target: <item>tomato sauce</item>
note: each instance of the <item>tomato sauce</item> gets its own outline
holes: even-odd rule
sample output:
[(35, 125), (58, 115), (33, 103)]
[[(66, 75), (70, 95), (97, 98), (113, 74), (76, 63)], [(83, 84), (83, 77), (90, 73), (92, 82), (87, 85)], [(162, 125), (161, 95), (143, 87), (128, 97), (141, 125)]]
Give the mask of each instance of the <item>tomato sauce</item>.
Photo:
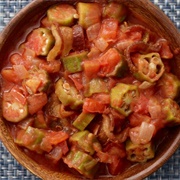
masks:
[(15, 49), (9, 53), (8, 61), (1, 71), (1, 81), (2, 111), (4, 119), (8, 124), (15, 143), (29, 156), (43, 166), (60, 172), (66, 169), (77, 176), (89, 178), (118, 175), (136, 163), (144, 163), (154, 158), (160, 144), (161, 136), (167, 133), (166, 128), (173, 127), (180, 124), (180, 108), (177, 102), (180, 88), (180, 81), (176, 75), (172, 73), (170, 63), (175, 55), (171, 50), (167, 40), (159, 37), (142, 22), (134, 18), (132, 13), (125, 5), (112, 2), (102, 4), (79, 2), (75, 5), (65, 4), (59, 4), (51, 6), (35, 26), (29, 28)]

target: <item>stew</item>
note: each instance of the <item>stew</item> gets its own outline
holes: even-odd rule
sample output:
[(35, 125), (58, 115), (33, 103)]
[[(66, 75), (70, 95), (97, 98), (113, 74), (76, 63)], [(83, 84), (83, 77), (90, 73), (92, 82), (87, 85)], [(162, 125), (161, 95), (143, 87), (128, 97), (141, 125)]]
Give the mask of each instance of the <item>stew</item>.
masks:
[(79, 2), (73, 5), (67, 4), (57, 4), (49, 8), (40, 21), (39, 27), (32, 29), (19, 47), (9, 54), (9, 64), (1, 70), (2, 98), (2, 109), (3, 117), (9, 124), (14, 142), (30, 155), (48, 160), (49, 166), (59, 166), (63, 164), (86, 178), (90, 178), (107, 175), (117, 175), (135, 163), (143, 163), (155, 157), (158, 143), (155, 139), (160, 129), (180, 125), (180, 108), (177, 102), (180, 89), (180, 81), (176, 75), (172, 73), (170, 62), (172, 61), (175, 55), (171, 50), (167, 40), (158, 36), (144, 25), (135, 23), (129, 20), (131, 13), (125, 5), (112, 2), (102, 4)]

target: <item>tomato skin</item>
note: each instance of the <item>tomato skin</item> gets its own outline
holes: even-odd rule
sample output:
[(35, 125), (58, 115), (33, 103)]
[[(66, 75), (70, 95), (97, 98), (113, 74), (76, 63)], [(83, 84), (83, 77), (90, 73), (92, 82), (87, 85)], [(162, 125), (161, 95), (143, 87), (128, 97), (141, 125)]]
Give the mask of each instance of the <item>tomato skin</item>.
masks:
[(103, 113), (106, 109), (106, 105), (105, 105), (98, 101), (94, 99), (90, 98), (85, 98), (85, 100), (83, 106), (83, 112), (98, 113)]

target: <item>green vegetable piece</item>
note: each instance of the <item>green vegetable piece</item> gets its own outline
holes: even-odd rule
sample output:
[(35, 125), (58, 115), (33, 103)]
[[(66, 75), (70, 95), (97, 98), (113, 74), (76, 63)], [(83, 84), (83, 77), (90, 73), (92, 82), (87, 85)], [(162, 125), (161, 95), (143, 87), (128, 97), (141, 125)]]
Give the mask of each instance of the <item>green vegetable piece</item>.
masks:
[(95, 114), (90, 113), (86, 113), (82, 112), (75, 120), (73, 123), (74, 126), (78, 129), (82, 131), (83, 130), (87, 127), (94, 118), (95, 116)]
[(159, 79), (158, 83), (159, 91), (162, 96), (166, 98), (169, 98), (174, 99), (178, 97), (180, 92), (180, 80), (177, 78), (178, 77), (170, 73), (164, 73), (160, 79)]
[(109, 92), (107, 84), (104, 79), (100, 78), (95, 78), (93, 79), (89, 82), (89, 86), (87, 90), (87, 92), (85, 92), (85, 96), (88, 97), (89, 97), (93, 94), (98, 93), (107, 93)]
[(155, 148), (152, 142), (150, 142), (146, 144), (133, 144), (131, 140), (127, 140), (126, 143), (126, 147), (127, 159), (133, 162), (138, 162), (142, 163), (145, 162), (150, 159), (154, 158), (155, 154)]
[(94, 134), (89, 132), (90, 131), (84, 130), (86, 131), (81, 131), (74, 134), (70, 137), (69, 141), (73, 144), (77, 145), (79, 148), (88, 153), (91, 155), (92, 155), (96, 152), (94, 151), (100, 151), (101, 149), (101, 145)]
[(71, 5), (67, 4), (59, 4), (55, 5), (49, 8), (47, 12), (47, 16), (49, 21), (52, 22), (59, 23), (60, 25), (67, 26), (71, 26), (73, 24), (74, 20), (77, 16), (77, 12), (75, 8)]
[(78, 3), (77, 4), (77, 11), (79, 15), (79, 22), (78, 22), (82, 27), (86, 29), (90, 26), (94, 24), (99, 23), (101, 19), (101, 17), (100, 19), (101, 15), (100, 11), (101, 13), (100, 5), (99, 7), (98, 3), (86, 3), (80, 2)]
[(55, 87), (55, 93), (64, 106), (68, 106), (72, 109), (76, 109), (80, 107), (82, 104), (83, 103), (82, 98), (80, 94), (78, 94), (78, 92), (74, 86), (72, 86), (67, 82), (63, 79), (59, 79), (56, 84)]
[(68, 168), (73, 168), (79, 172), (81, 174), (88, 178), (93, 178), (98, 168), (98, 161), (86, 153), (78, 150), (74, 151), (71, 150), (63, 160), (64, 160), (64, 164), (65, 163), (70, 167)]
[(137, 86), (129, 84), (120, 83), (115, 86), (115, 87), (111, 89), (110, 96), (110, 103), (111, 107), (112, 107), (122, 114), (122, 115), (127, 116), (132, 112), (131, 105), (132, 102), (137, 98), (139, 93), (138, 92)]
[(166, 124), (170, 126), (179, 125), (180, 123), (180, 110), (179, 105), (175, 102), (177, 101), (172, 100), (171, 98), (167, 98), (166, 100), (165, 98), (161, 104), (162, 106), (162, 112), (164, 116), (165, 125)]
[(152, 83), (156, 81), (163, 75), (164, 71), (165, 70), (164, 65), (161, 59), (159, 54), (157, 53), (148, 53), (150, 54), (143, 55), (139, 55), (134, 63), (137, 69), (137, 72), (134, 73), (134, 75), (138, 80), (143, 81), (147, 81)]
[(120, 22), (124, 21), (127, 15), (127, 10), (126, 6), (125, 6), (122, 4), (117, 3), (113, 2), (111, 2), (107, 4), (104, 8), (103, 13), (103, 17), (108, 18), (112, 18), (116, 19)]
[(66, 70), (70, 73), (74, 73), (82, 71), (82, 69), (81, 62), (85, 59), (87, 58), (87, 54), (88, 52), (86, 51), (85, 51), (78, 53), (74, 53), (67, 56), (63, 58), (62, 59), (63, 64), (65, 69)]
[(36, 68), (38, 67), (33, 67), (30, 71), (29, 69), (29, 73), (26, 79), (24, 79), (23, 84), (26, 88), (29, 94), (34, 94), (38, 92), (43, 92), (47, 90), (51, 82), (51, 81), (48, 74), (45, 70), (41, 69)]
[(20, 130), (20, 132), (17, 136), (15, 140), (15, 144), (16, 142), (19, 146), (23, 146), (30, 150), (35, 151), (40, 154), (43, 152), (40, 147), (42, 141), (45, 136), (45, 133), (41, 130), (37, 128), (34, 128), (30, 126), (25, 130)]

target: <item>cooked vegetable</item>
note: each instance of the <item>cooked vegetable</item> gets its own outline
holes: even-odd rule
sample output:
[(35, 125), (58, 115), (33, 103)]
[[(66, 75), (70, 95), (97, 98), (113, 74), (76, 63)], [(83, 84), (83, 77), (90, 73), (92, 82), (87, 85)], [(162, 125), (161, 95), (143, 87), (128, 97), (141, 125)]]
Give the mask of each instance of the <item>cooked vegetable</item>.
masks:
[(71, 109), (76, 109), (82, 105), (82, 98), (80, 94), (78, 94), (78, 91), (74, 88), (76, 87), (70, 86), (70, 84), (63, 79), (59, 79), (55, 86), (55, 92), (59, 99), (62, 103), (62, 104), (66, 106), (70, 106)]
[(81, 71), (82, 71), (82, 66), (81, 64), (83, 60), (87, 58), (87, 51), (81, 51), (83, 52), (71, 54), (63, 58), (62, 59), (63, 64), (65, 69), (66, 70), (70, 73), (75, 73)]
[(60, 25), (59, 29), (62, 37), (63, 45), (61, 52), (61, 56), (63, 57), (67, 55), (68, 55), (72, 48), (73, 42), (73, 31), (71, 27), (61, 26)]
[(47, 61), (52, 61), (56, 59), (59, 54), (60, 56), (62, 45), (62, 38), (61, 36), (57, 25), (52, 25), (51, 28), (52, 33), (55, 39), (55, 43), (53, 47), (48, 54), (47, 59)]
[(82, 112), (74, 121), (73, 124), (76, 128), (82, 131), (88, 126), (90, 122), (94, 119), (95, 115), (95, 114), (90, 113), (86, 113)]
[(95, 135), (86, 130), (85, 131), (81, 131), (74, 134), (69, 138), (70, 143), (71, 143), (76, 146), (77, 146), (81, 149), (87, 153), (90, 153), (88, 154), (92, 155), (96, 152), (95, 151), (97, 152), (101, 150), (101, 145), (97, 139)]
[(162, 113), (163, 113), (165, 117), (164, 118), (165, 123), (172, 126), (173, 125), (178, 125), (180, 122), (180, 110), (179, 106), (175, 101), (170, 98), (166, 98), (168, 99), (164, 99), (162, 103)]
[(91, 96), (92, 94), (101, 93), (107, 93), (109, 92), (107, 83), (106, 83), (104, 79), (98, 78), (93, 78), (89, 83), (89, 87), (85, 93), (84, 95), (87, 97)]
[(18, 122), (22, 120), (26, 117), (27, 117), (28, 113), (28, 108), (27, 101), (25, 97), (20, 91), (19, 89), (14, 88), (10, 90), (12, 91), (2, 93), (4, 94), (3, 95), (2, 100), (2, 110), (3, 116), (7, 121), (14, 122)]
[(58, 4), (56, 5), (55, 5), (49, 8), (47, 12), (47, 16), (49, 21), (55, 23), (56, 23), (56, 22), (60, 24), (60, 25), (69, 26), (73, 24), (75, 18), (77, 18), (77, 13), (76, 9), (72, 6), (68, 4)]
[(153, 158), (162, 140), (158, 136), (163, 128), (173, 127), (180, 124), (180, 107), (178, 103), (180, 88), (180, 79), (175, 73), (172, 65), (178, 50), (171, 51), (171, 46), (168, 41), (147, 27), (131, 10), (126, 7), (125, 3), (117, 1), (85, 2), (67, 3), (63, 1), (48, 8), (46, 12), (36, 24), (36, 27), (28, 28), (29, 35), (20, 39), (20, 45), (14, 45), (8, 50), (9, 54), (2, 66), (0, 81), (1, 85), (2, 115), (6, 122), (15, 143), (22, 147), (24, 151), (33, 156), (35, 160), (39, 157), (43, 158), (37, 163), (44, 162), (50, 166), (65, 167), (70, 172), (77, 174), (79, 179), (88, 178), (94, 179), (113, 176), (120, 174), (136, 162), (143, 163)]
[(145, 162), (149, 160), (150, 159), (154, 158), (155, 154), (155, 151), (154, 146), (152, 142), (150, 142), (146, 144), (133, 144), (129, 139), (126, 143), (126, 149), (127, 155), (127, 159), (133, 162)]
[[(68, 138), (68, 134), (62, 131), (56, 132), (51, 131), (43, 130), (29, 126), (26, 130), (23, 129), (18, 132), (16, 138), (15, 136), (15, 141), (18, 145), (23, 146), (27, 148), (40, 154), (42, 154), (45, 150), (45, 152), (49, 152), (53, 149), (53, 145), (56, 145), (64, 141)], [(53, 138), (52, 136), (53, 134)]]
[(46, 91), (47, 90), (49, 86), (51, 81), (50, 80), (48, 73), (44, 70), (43, 69), (39, 69), (36, 67), (35, 67), (30, 70), (29, 71), (27, 76), (22, 83), (23, 83), (23, 84), (26, 88), (29, 94), (34, 94), (40, 92)]
[(164, 71), (164, 65), (158, 53), (151, 53), (149, 54), (143, 55), (139, 55), (136, 57), (135, 57), (133, 61), (135, 65), (137, 68), (137, 72), (134, 73), (134, 75), (138, 80), (143, 81), (153, 82), (158, 80), (162, 75)]
[(126, 6), (125, 6), (122, 4), (117, 3), (113, 2), (111, 2), (107, 4), (104, 8), (103, 13), (103, 17), (108, 18), (112, 18), (116, 19), (120, 22), (124, 21), (125, 17), (126, 19), (127, 14), (127, 10)]
[(26, 46), (34, 51), (35, 51), (35, 52), (39, 57), (39, 55), (46, 56), (47, 56), (47, 55), (53, 46), (55, 41), (53, 36), (50, 30), (45, 28), (38, 28), (34, 30), (33, 30), (31, 34), (28, 37), (27, 41), (25, 45)]
[(73, 50), (75, 51), (79, 51), (84, 50), (86, 46), (85, 42), (85, 38), (84, 31), (81, 25), (75, 25), (72, 27), (73, 33)]
[(78, 150), (76, 151), (72, 151), (72, 149), (64, 159), (63, 159), (65, 163), (70, 167), (68, 168), (73, 168), (79, 172), (81, 174), (88, 178), (93, 178), (97, 170), (98, 166), (98, 161), (86, 153)]
[(118, 83), (115, 87), (111, 89), (110, 96), (111, 100), (110, 98), (111, 103), (110, 101), (111, 106), (125, 116), (127, 116), (132, 112), (131, 103), (138, 97), (138, 93), (137, 86), (128, 84)]
[(98, 3), (86, 3), (80, 2), (78, 3), (77, 4), (77, 11), (79, 15), (79, 19), (78, 24), (82, 26), (82, 27), (86, 29), (90, 26), (96, 23), (100, 22), (100, 18), (101, 14), (100, 11), (101, 13), (100, 7)]
[(158, 82), (159, 91), (161, 95), (165, 98), (170, 98), (174, 99), (178, 97), (179, 96), (180, 88), (180, 82), (178, 78), (176, 77), (178, 76), (176, 76), (171, 73), (164, 73)]

